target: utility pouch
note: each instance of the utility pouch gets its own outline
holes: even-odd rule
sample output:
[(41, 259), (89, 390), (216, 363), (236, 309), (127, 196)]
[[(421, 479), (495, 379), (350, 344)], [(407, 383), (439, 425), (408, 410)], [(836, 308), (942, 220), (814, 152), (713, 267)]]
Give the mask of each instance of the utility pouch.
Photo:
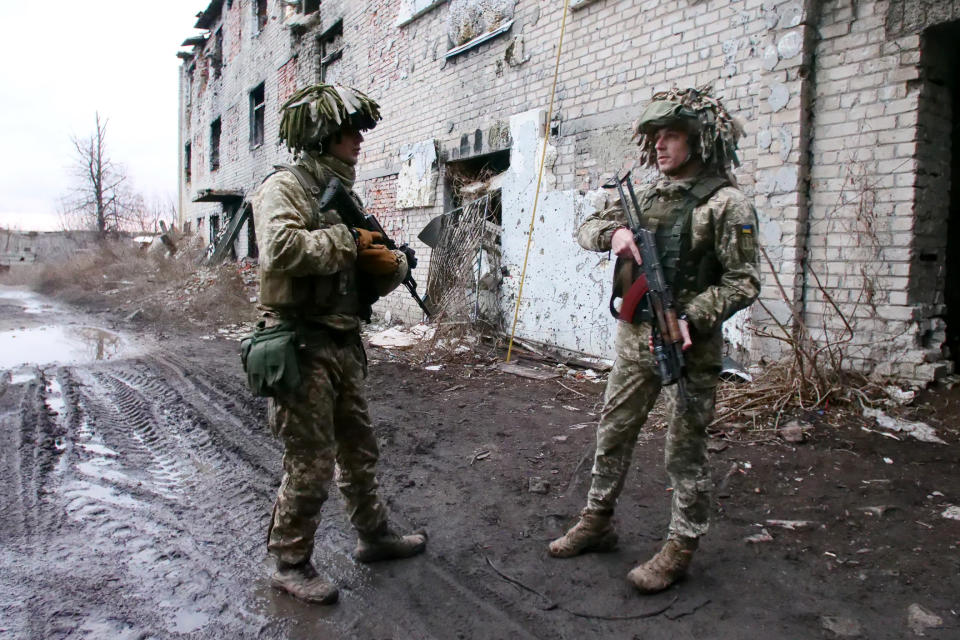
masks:
[(301, 378), (297, 352), (299, 343), (296, 328), (293, 324), (284, 322), (272, 327), (264, 327), (261, 323), (251, 335), (241, 341), (241, 360), (247, 376), (248, 385), (253, 395), (271, 397), (296, 391), (301, 383)]

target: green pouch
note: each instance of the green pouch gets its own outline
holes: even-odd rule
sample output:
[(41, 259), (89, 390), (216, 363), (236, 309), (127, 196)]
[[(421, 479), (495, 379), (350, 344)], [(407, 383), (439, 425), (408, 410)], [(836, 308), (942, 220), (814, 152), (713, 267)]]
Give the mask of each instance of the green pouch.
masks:
[(249, 387), (254, 395), (272, 397), (280, 393), (291, 393), (297, 390), (302, 382), (298, 360), (298, 339), (295, 325), (288, 323), (282, 323), (276, 326), (265, 328), (259, 325), (253, 334), (241, 341), (241, 360), (246, 373)]

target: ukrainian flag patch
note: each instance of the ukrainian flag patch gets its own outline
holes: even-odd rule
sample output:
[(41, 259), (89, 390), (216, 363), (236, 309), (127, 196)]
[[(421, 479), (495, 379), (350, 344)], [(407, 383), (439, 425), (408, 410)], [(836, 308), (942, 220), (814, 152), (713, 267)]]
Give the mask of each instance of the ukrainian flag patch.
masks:
[(741, 233), (744, 235), (753, 235), (753, 225), (751, 224), (746, 224), (741, 226)]

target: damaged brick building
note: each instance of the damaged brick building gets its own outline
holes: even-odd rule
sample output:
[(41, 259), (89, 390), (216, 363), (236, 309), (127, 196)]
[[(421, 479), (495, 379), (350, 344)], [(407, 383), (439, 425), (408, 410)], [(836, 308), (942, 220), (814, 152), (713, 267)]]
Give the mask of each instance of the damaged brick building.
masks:
[[(296, 88), (324, 79), (358, 87), (381, 102), (384, 121), (367, 136), (356, 190), (384, 225), (423, 256), (417, 277), (435, 297), (454, 287), (475, 315), (510, 327), (525, 256), (543, 143), (546, 163), (517, 325), (517, 336), (577, 353), (609, 355), (614, 324), (607, 311), (611, 265), (608, 257), (581, 251), (572, 237), (578, 223), (608, 198), (601, 185), (634, 156), (628, 128), (652, 93), (673, 86), (709, 84), (746, 126), (737, 178), (758, 209), (765, 252), (763, 301), (726, 324), (729, 343), (753, 361), (781, 356), (785, 343), (773, 336), (802, 322), (820, 341), (844, 343), (844, 366), (907, 380), (928, 381), (953, 370), (960, 331), (960, 287), (947, 285), (960, 271), (960, 146), (953, 113), (960, 102), (960, 80), (954, 61), (960, 58), (960, 0), (570, 0), (558, 72), (553, 118), (546, 122), (565, 3), (530, 0), (322, 0), (215, 0), (196, 19), (200, 34), (183, 42), (180, 105), (180, 220), (211, 239), (276, 163), (290, 160), (277, 141), (278, 107)], [(437, 274), (459, 240), (449, 229), (476, 225), (457, 284), (446, 286)], [(414, 302), (397, 292), (380, 304), (397, 319), (419, 320)], [(445, 230), (426, 247), (417, 237), (422, 227), (447, 211)], [(252, 232), (244, 232), (234, 247), (238, 256), (255, 254)]]

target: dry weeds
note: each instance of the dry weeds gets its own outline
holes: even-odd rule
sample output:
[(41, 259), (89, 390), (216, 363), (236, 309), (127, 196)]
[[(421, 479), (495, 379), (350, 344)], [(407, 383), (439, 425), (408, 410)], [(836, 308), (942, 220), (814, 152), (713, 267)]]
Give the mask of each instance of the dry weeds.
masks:
[(168, 256), (165, 251), (150, 251), (142, 249), (127, 241), (105, 241), (98, 248), (73, 255), (58, 263), (38, 264), (0, 274), (0, 283), (24, 286), (75, 305), (99, 311), (109, 310), (166, 328), (181, 328), (193, 325), (227, 324), (251, 321), (255, 316), (255, 268), (246, 263), (230, 263), (212, 268), (197, 266), (203, 250), (199, 247), (183, 246), (175, 256)]

